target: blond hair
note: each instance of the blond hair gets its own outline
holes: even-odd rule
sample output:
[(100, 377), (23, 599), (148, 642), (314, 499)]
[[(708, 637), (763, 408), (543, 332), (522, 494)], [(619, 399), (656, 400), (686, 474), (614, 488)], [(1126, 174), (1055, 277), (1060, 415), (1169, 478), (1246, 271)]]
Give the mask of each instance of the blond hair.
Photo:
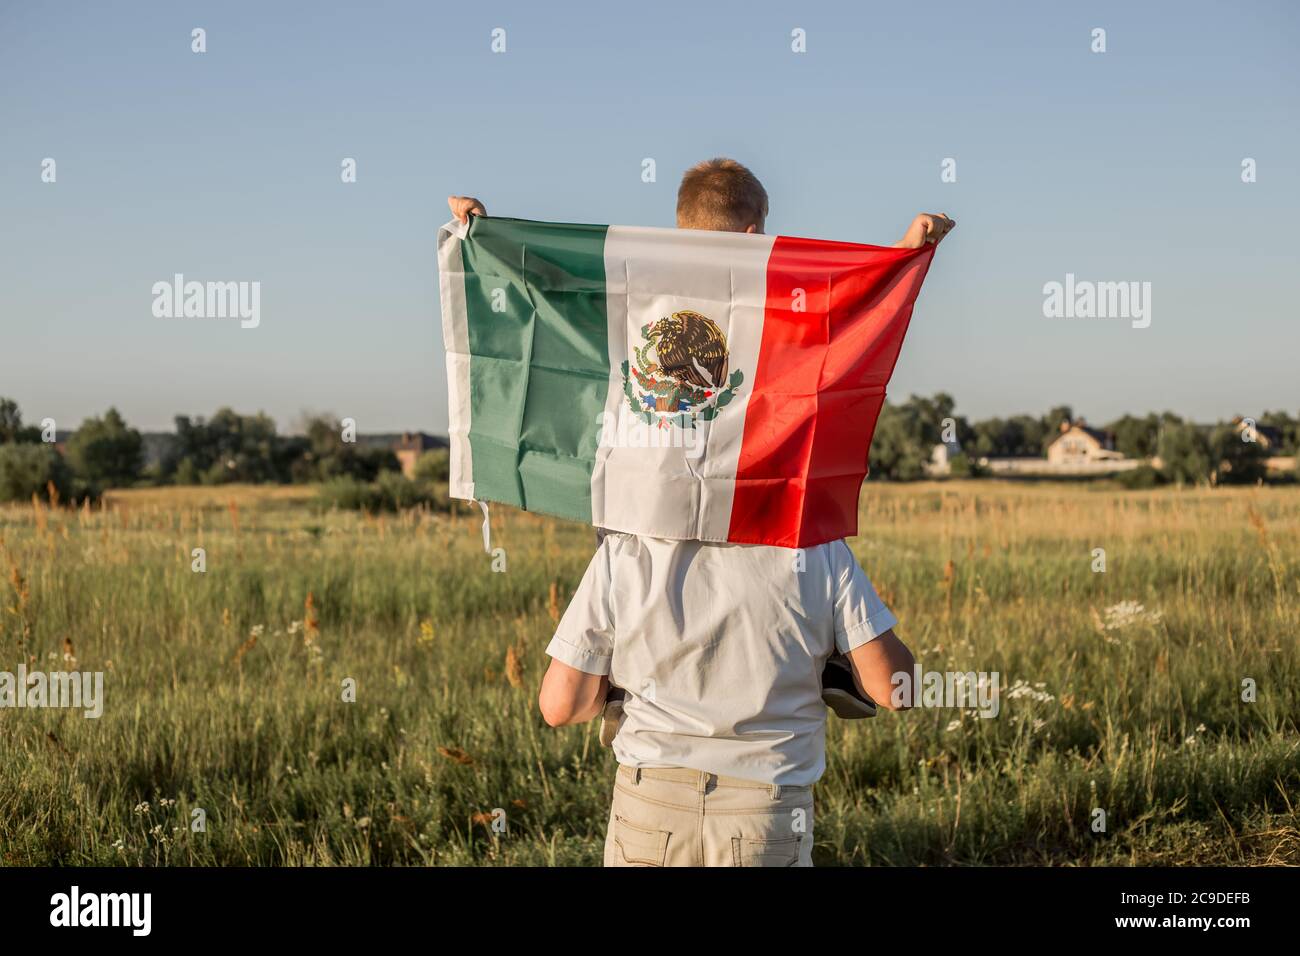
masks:
[(679, 188), (676, 213), (678, 228), (742, 232), (753, 226), (761, 233), (768, 211), (768, 196), (763, 186), (750, 170), (737, 161), (726, 158), (715, 158), (697, 164), (684, 174)]

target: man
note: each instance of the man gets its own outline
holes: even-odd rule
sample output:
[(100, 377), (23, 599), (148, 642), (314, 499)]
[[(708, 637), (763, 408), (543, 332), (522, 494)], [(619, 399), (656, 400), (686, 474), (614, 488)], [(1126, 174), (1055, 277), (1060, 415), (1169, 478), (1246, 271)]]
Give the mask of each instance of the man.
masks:
[[(671, 540), (611, 532), (604, 537), (548, 648), (551, 661), (538, 698), (544, 719), (553, 726), (584, 722), (601, 714), (612, 685), (624, 693), (622, 721), (612, 742), (618, 764), (605, 851), (606, 866), (722, 865), (811, 866), (813, 831), (812, 785), (825, 770), (825, 700), (850, 717), (874, 711), (873, 701), (893, 710), (891, 677), (912, 670), (913, 656), (892, 631), (896, 623), (842, 539), (797, 552), (779, 547)], [(749, 170), (733, 160), (715, 159), (688, 170), (678, 193), (677, 227), (762, 234), (768, 210), (767, 192)], [(955, 225), (948, 217), (927, 214), (916, 218), (897, 247), (915, 248), (941, 239)], [(471, 197), (451, 197), (449, 204), (459, 220), (487, 212)], [(841, 654), (844, 666), (826, 665)]]

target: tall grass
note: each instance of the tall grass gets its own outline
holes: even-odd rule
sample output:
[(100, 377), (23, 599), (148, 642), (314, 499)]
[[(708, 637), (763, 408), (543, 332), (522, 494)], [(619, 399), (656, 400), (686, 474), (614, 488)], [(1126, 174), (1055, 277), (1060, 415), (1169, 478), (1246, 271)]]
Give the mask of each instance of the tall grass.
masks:
[[(0, 667), (105, 671), (105, 711), (97, 721), (66, 710), (0, 710), (0, 860), (13, 864), (598, 864), (615, 764), (589, 726), (554, 731), (542, 723), (534, 700), (548, 638), (594, 547), (590, 529), (494, 507), (491, 544), (506, 549), (507, 571), (494, 574), (476, 515), (412, 511), (378, 516), (319, 509), (312, 490), (235, 488), (113, 494), (99, 509), (0, 508)], [(1300, 863), (1300, 489), (1121, 492), (1076, 486), (953, 483), (867, 487), (853, 549), (902, 622), (898, 630), (927, 670), (999, 671), (1004, 689), (999, 718), (925, 709), (828, 725), (828, 771), (817, 789), (816, 860), (819, 864)], [(206, 571), (194, 572), (194, 548), (206, 549)], [(1106, 572), (1093, 571), (1095, 548), (1105, 549)], [(1255, 702), (1241, 700), (1245, 680), (1258, 687)], [(1008, 697), (1015, 680), (1033, 692)]]

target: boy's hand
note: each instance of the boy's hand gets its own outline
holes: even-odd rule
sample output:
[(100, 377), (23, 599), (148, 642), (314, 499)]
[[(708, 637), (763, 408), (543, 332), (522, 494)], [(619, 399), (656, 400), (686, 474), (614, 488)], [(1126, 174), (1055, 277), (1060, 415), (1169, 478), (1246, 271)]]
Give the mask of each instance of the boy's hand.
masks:
[(939, 243), (955, 226), (955, 222), (945, 214), (919, 214), (910, 225), (903, 238), (895, 244), (896, 248), (917, 249), (928, 243)]
[(472, 197), (456, 196), (449, 196), (448, 204), (454, 217), (463, 224), (468, 223), (470, 215), (486, 215), (486, 209), (478, 199)]

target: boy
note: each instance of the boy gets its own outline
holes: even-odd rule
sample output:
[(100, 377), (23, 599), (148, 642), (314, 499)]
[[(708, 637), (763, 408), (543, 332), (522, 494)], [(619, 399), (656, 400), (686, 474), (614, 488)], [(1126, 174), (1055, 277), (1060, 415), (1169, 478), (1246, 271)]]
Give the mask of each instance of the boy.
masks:
[[(610, 718), (617, 770), (604, 861), (607, 866), (723, 865), (812, 866), (812, 785), (824, 771), (825, 701), (844, 717), (870, 716), (879, 704), (893, 710), (891, 675), (913, 669), (913, 656), (891, 631), (896, 622), (842, 540), (805, 549), (803, 569), (797, 572), (792, 550), (778, 547), (667, 540), (612, 532), (605, 535), (546, 652), (553, 658), (538, 696), (543, 718), (552, 726), (584, 722), (600, 714), (613, 684), (625, 689), (622, 726)], [(734, 160), (714, 159), (688, 170), (678, 192), (677, 227), (761, 233), (769, 207), (766, 192), (750, 171)], [(896, 246), (912, 248), (940, 240), (955, 224), (945, 216), (920, 215)], [(471, 197), (450, 197), (449, 204), (459, 220), (487, 212)]]

